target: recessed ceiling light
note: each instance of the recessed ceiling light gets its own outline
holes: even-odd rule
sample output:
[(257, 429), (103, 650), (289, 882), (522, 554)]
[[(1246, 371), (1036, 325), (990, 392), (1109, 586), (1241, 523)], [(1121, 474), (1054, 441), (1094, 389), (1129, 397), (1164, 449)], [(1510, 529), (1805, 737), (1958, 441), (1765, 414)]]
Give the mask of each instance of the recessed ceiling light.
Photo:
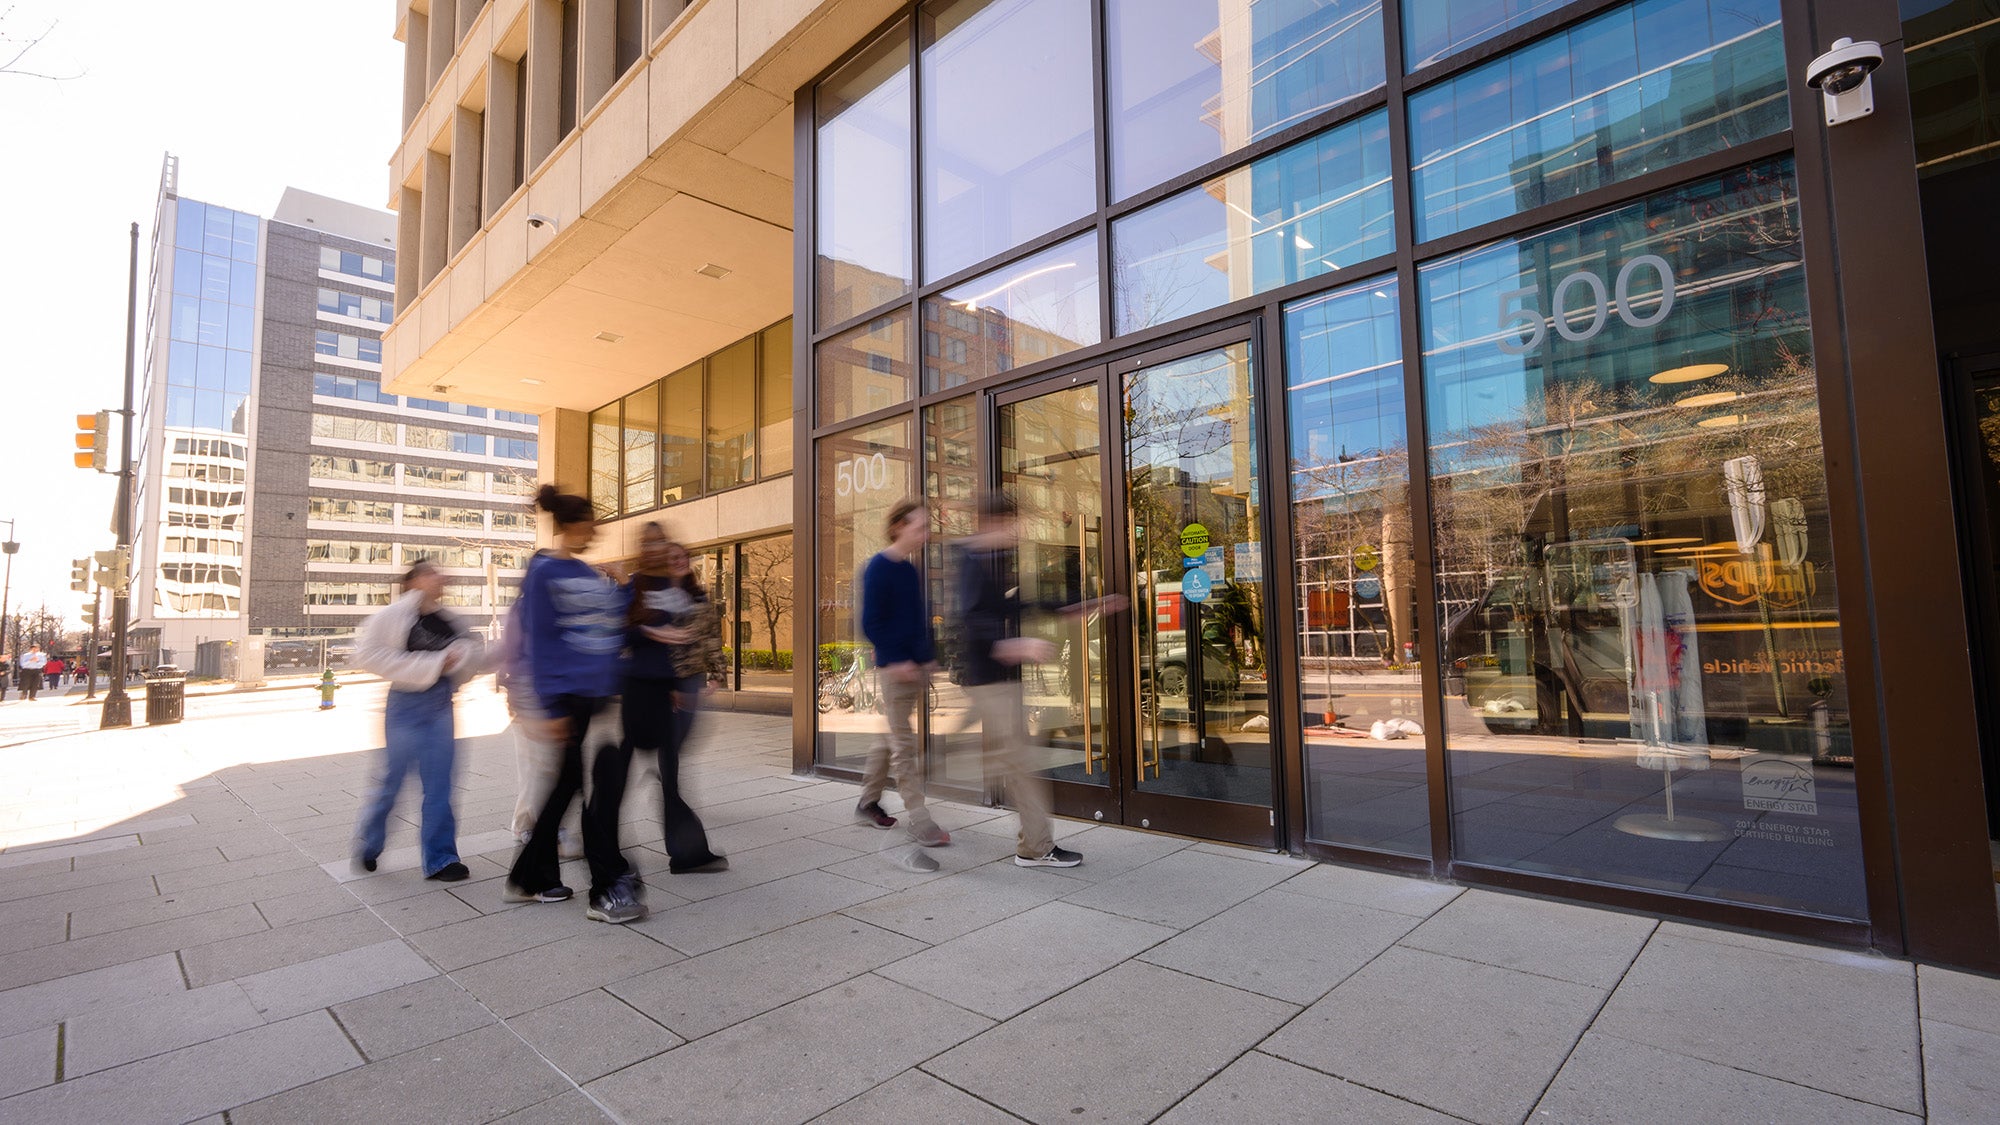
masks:
[(729, 268), (713, 263), (709, 263), (694, 271), (698, 274), (715, 279), (721, 279), (732, 272)]
[(521, 383), (529, 385), (538, 386), (543, 385), (544, 381), (542, 379), (529, 377), (524, 377), (520, 379)]
[(1742, 398), (1741, 392), (1731, 391), (1713, 391), (1694, 394), (1675, 400), (1674, 406), (1686, 408), (1697, 408), (1721, 405)]
[(1668, 384), (1698, 381), (1720, 375), (1728, 370), (1727, 364), (1700, 364), (1680, 367), (1660, 372), (1650, 377), (1650, 382), (1657, 384)]
[(614, 344), (620, 341), (624, 338), (621, 334), (609, 331), (601, 331), (594, 336), (598, 340), (608, 343)]

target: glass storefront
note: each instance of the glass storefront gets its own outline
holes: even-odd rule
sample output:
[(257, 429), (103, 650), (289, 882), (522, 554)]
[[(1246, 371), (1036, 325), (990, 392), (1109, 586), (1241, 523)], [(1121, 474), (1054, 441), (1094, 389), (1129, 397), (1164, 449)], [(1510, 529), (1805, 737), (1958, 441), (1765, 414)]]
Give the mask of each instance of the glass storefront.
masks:
[[(1016, 578), (1023, 601), (1050, 610), (1104, 594), (1128, 599), (1129, 613), (1030, 613), (1022, 629), (1050, 642), (1051, 660), (1024, 670), (1030, 740), (1065, 814), (1509, 881), (1867, 922), (1857, 744), (1849, 701), (1830, 489), (1806, 278), (1812, 243), (1791, 149), (1788, 68), (1777, 1), (1647, 0), (1565, 16), (1564, 4), (1403, 2), (1393, 22), (1376, 2), (958, 0), (917, 4), (819, 85), (813, 143), (812, 332), (815, 765), (857, 770), (878, 728), (853, 587), (897, 498), (926, 501), (934, 535), (923, 560), (943, 671), (923, 711), (928, 776), (948, 793), (984, 795), (981, 733), (957, 684), (951, 579), (981, 491), (1004, 489), (1023, 512)], [(852, 191), (857, 145), (881, 179), (918, 190)], [(858, 229), (900, 232), (867, 254), (828, 251)]]

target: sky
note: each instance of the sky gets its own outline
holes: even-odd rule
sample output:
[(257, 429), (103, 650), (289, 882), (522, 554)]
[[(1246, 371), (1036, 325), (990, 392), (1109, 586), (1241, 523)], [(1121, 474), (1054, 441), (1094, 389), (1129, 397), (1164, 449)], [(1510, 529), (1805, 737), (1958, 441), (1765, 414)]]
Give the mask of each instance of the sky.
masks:
[[(23, 40), (48, 29), (45, 38), (14, 67), (62, 79), (0, 72), (0, 459), (0, 537), (15, 520), (10, 612), (44, 605), (76, 626), (85, 597), (69, 590), (70, 560), (110, 547), (115, 477), (72, 467), (74, 415), (121, 407), (130, 223), (140, 223), (140, 288), (149, 266), (152, 218), (164, 154), (177, 155), (181, 195), (269, 217), (287, 185), (380, 208), (388, 199), (387, 162), (399, 139), (402, 47), (394, 38), (395, 0), (89, 0), (0, 0), (0, 62)], [(147, 312), (142, 291), (137, 322), (143, 334)]]

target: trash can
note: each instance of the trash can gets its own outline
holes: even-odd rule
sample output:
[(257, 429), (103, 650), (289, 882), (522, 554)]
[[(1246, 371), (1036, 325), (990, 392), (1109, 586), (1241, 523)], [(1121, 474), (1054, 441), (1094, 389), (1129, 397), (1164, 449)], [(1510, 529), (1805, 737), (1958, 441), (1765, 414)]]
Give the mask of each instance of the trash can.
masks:
[(149, 671), (146, 678), (146, 713), (148, 725), (179, 723), (184, 716), (185, 673), (173, 665), (161, 665)]

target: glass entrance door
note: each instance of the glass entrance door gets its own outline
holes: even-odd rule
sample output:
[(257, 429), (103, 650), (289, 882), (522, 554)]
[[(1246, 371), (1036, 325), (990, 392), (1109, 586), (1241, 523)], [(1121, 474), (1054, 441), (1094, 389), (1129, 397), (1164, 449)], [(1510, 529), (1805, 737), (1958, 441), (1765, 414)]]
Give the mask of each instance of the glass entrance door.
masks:
[(1126, 823), (1267, 846), (1274, 840), (1274, 757), (1267, 660), (1265, 548), (1253, 368), (1247, 341), (1117, 365), (1122, 408), (1124, 538), (1133, 604), (1133, 710), (1137, 728), (1129, 756)]

